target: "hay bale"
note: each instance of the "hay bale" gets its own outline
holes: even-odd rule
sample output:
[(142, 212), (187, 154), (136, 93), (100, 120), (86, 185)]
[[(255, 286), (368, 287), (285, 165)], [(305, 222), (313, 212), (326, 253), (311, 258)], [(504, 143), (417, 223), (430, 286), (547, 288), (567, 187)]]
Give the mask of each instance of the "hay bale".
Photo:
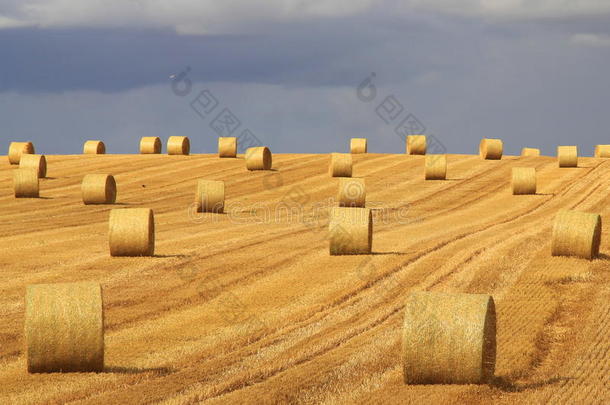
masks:
[(367, 139), (365, 138), (352, 138), (350, 141), (350, 152), (353, 154), (360, 154), (367, 153)]
[(426, 155), (425, 162), (425, 180), (446, 180), (447, 162), (446, 155)]
[(25, 332), (28, 372), (97, 372), (104, 370), (104, 322), (102, 292), (101, 286), (96, 283), (82, 282), (76, 283), (42, 284), (27, 286), (25, 300)]
[(594, 155), (594, 157), (599, 158), (610, 158), (610, 145), (596, 145)]
[(540, 150), (541, 149), (524, 147), (523, 149), (522, 147), (521, 156), (524, 157), (535, 157), (540, 156)]
[(91, 204), (114, 204), (116, 200), (116, 196), (117, 192), (115, 179), (112, 175), (104, 174), (89, 174), (84, 176), (81, 185), (82, 197), (84, 204), (88, 205)]
[(480, 143), (479, 148), (479, 153), (481, 158), (489, 160), (499, 160), (502, 158), (503, 150), (503, 143), (501, 139), (497, 139), (483, 138)]
[(140, 141), (140, 154), (160, 154), (162, 149), (162, 145), (161, 141), (159, 137), (142, 137)]
[(552, 236), (552, 244), (551, 248), (553, 256), (574, 256), (589, 259), (596, 258), (599, 254), (599, 250), (601, 239), (602, 224), (601, 215), (569, 210), (563, 210), (558, 213), (555, 219)]
[(366, 197), (365, 182), (365, 178), (339, 178), (339, 186), (337, 198), (340, 207), (364, 207)]
[(21, 156), (19, 168), (24, 169), (32, 169), (36, 170), (39, 178), (46, 178), (47, 168), (46, 159), (44, 155), (30, 154), (25, 154)]
[(578, 153), (577, 146), (558, 146), (557, 151), (557, 155), (559, 167), (577, 167), (578, 163)]
[(425, 135), (407, 135), (407, 153), (410, 155), (425, 155), (427, 151), (427, 141)]
[(536, 194), (537, 187), (536, 168), (514, 167), (512, 170), (512, 191), (514, 196), (515, 195)]
[(147, 208), (128, 208), (126, 209), (115, 209), (111, 210), (109, 218), (109, 243), (111, 256), (154, 256), (155, 237), (154, 222), (154, 215), (152, 210)]
[(10, 164), (20, 164), (20, 159), (23, 154), (33, 154), (35, 153), (34, 149), (34, 145), (29, 141), (27, 142), (11, 142), (9, 146), (8, 157)]
[(372, 246), (372, 211), (367, 208), (356, 208), (334, 207), (331, 208), (329, 224), (330, 248), (330, 255), (370, 254)]
[(352, 158), (351, 154), (331, 153), (331, 160), (329, 168), (330, 176), (333, 177), (352, 177)]
[(35, 169), (20, 169), (13, 170), (14, 197), (19, 198), (39, 198), (39, 182), (38, 171)]
[(167, 143), (167, 151), (168, 155), (189, 155), (190, 151), (190, 141), (188, 137), (180, 136), (169, 136)]
[(105, 154), (106, 152), (105, 144), (101, 141), (97, 140), (89, 140), (84, 143), (83, 150), (83, 154)]
[(218, 153), (220, 158), (235, 158), (237, 155), (237, 137), (218, 137)]
[(404, 384), (456, 384), (483, 383), (491, 380), (495, 370), (496, 348), (496, 319), (494, 299), (490, 296), (481, 294), (446, 293), (434, 292), (412, 292), (406, 299), (402, 345)]
[(197, 212), (205, 212), (222, 213), (224, 209), (225, 191), (225, 185), (224, 181), (217, 181), (200, 179), (197, 184), (196, 199), (195, 199), (197, 206)]
[(253, 147), (252, 148), (248, 148), (245, 154), (246, 168), (251, 171), (254, 170), (270, 170), (272, 166), (272, 155), (268, 147)]

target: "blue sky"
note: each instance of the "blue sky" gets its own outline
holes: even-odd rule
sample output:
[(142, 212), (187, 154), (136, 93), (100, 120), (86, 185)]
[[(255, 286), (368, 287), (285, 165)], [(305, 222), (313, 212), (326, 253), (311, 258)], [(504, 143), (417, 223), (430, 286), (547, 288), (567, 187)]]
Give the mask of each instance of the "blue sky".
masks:
[[(404, 143), (394, 130), (404, 118), (415, 117), (426, 133), (434, 135), (450, 153), (475, 153), (482, 137), (502, 137), (507, 153), (518, 153), (523, 146), (540, 147), (545, 154), (554, 154), (557, 144), (578, 144), (583, 155), (590, 155), (596, 143), (610, 143), (610, 2), (595, 0), (572, 1), (562, 0), (427, 0), (339, 0), (199, 1), (5, 0), (0, 3), (0, 118), (5, 146), (12, 140), (32, 140), (41, 154), (80, 153), (84, 140), (103, 139), (109, 153), (136, 152), (140, 136), (189, 135), (194, 153), (215, 152), (217, 133), (212, 122), (222, 112), (230, 111), (239, 123), (233, 136), (248, 130), (275, 152), (321, 153), (347, 150), (350, 137), (368, 137), (371, 152), (403, 153)], [(191, 105), (205, 91), (214, 98), (217, 108), (202, 117)], [(364, 101), (357, 87), (369, 76), (377, 92), (373, 100)], [(190, 91), (169, 76), (186, 72)]]

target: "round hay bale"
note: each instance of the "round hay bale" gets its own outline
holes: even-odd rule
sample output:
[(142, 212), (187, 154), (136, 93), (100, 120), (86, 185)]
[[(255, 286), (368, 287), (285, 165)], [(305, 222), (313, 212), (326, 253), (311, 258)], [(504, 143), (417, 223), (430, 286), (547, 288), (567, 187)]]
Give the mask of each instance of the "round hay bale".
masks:
[(372, 217), (372, 211), (367, 208), (357, 208), (331, 207), (329, 226), (330, 246), (330, 255), (370, 254), (372, 246), (372, 234), (373, 230)]
[(105, 144), (101, 141), (97, 140), (89, 140), (84, 143), (83, 150), (83, 154), (105, 154), (106, 152)]
[(14, 194), (16, 198), (39, 198), (39, 179), (37, 169), (20, 169), (13, 170)]
[(270, 170), (272, 166), (272, 155), (268, 147), (253, 147), (252, 148), (248, 148), (245, 154), (246, 168), (251, 171), (256, 170)]
[(235, 158), (237, 155), (237, 137), (218, 137), (218, 153), (220, 158)]
[(541, 149), (524, 147), (521, 152), (521, 156), (526, 157), (536, 157), (540, 156), (540, 150)]
[(162, 149), (162, 143), (159, 137), (142, 137), (140, 141), (140, 154), (160, 154)]
[(578, 163), (578, 153), (577, 146), (558, 146), (557, 151), (557, 155), (559, 167), (577, 167)]
[(46, 159), (44, 155), (29, 154), (25, 154), (21, 156), (19, 168), (24, 169), (32, 169), (36, 170), (39, 178), (46, 178), (47, 168)]
[(514, 196), (515, 195), (536, 194), (537, 187), (536, 168), (514, 167), (512, 170), (512, 191)]
[(152, 210), (147, 208), (128, 208), (126, 209), (114, 209), (110, 211), (109, 222), (109, 243), (111, 256), (154, 256), (155, 237), (154, 222), (154, 215)]
[(446, 155), (426, 155), (425, 162), (425, 180), (446, 180), (447, 162)]
[(30, 285), (26, 287), (25, 306), (25, 332), (28, 372), (101, 372), (104, 367), (104, 322), (102, 292), (101, 286), (97, 283), (83, 282), (81, 283), (67, 283)]
[(427, 151), (427, 141), (425, 135), (407, 135), (407, 153), (410, 155), (425, 155)]
[(360, 154), (367, 153), (367, 139), (365, 138), (352, 138), (350, 141), (350, 152), (353, 154)]
[(365, 207), (366, 192), (365, 185), (365, 178), (339, 178), (339, 186), (337, 198), (340, 207)]
[(189, 155), (190, 151), (190, 141), (188, 137), (180, 136), (169, 136), (167, 143), (167, 151), (168, 155)]
[(553, 256), (574, 256), (589, 259), (596, 258), (599, 254), (599, 250), (601, 239), (602, 224), (601, 215), (569, 210), (563, 210), (558, 213), (555, 219), (552, 236), (552, 246), (551, 248)]
[(88, 174), (83, 177), (81, 187), (83, 203), (87, 205), (92, 204), (114, 204), (116, 200), (116, 196), (117, 192), (115, 179), (112, 175), (104, 174)]
[(331, 153), (331, 160), (329, 170), (331, 177), (352, 177), (352, 158), (351, 154)]
[(494, 300), (490, 295), (430, 292), (412, 292), (406, 299), (402, 345), (404, 384), (455, 384), (484, 383), (490, 381), (494, 374), (496, 355), (496, 317)]
[(225, 185), (224, 181), (217, 181), (200, 179), (197, 184), (196, 199), (195, 199), (197, 206), (197, 212), (202, 212), (223, 213), (225, 196)]
[(35, 152), (33, 143), (28, 141), (29, 142), (11, 142), (9, 146), (8, 157), (10, 164), (20, 164), (20, 159), (23, 154), (34, 154)]
[(501, 139), (497, 139), (483, 138), (480, 143), (479, 150), (480, 157), (483, 159), (492, 160), (499, 160), (502, 158), (503, 150), (503, 143)]
[(610, 145), (596, 145), (595, 150), (594, 157), (599, 158), (610, 158)]

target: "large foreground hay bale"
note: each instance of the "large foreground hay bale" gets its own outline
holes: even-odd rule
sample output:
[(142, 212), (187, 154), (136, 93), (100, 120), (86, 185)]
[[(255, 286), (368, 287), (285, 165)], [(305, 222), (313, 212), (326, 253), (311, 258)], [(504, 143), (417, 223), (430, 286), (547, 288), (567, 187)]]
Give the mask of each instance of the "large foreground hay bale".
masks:
[(37, 169), (20, 169), (13, 170), (14, 197), (19, 198), (39, 198), (39, 179)]
[(94, 283), (61, 283), (59, 284), (41, 284), (27, 286), (25, 301), (25, 332), (28, 372), (98, 372), (104, 369), (104, 323), (102, 293), (101, 285)]
[(610, 158), (610, 145), (596, 145), (594, 155), (594, 157), (599, 158)]
[(246, 150), (245, 156), (246, 168), (251, 171), (256, 170), (270, 170), (272, 167), (272, 155), (268, 147), (251, 147)]
[(353, 154), (360, 154), (367, 153), (367, 139), (365, 138), (351, 138), (350, 143), (350, 152)]
[(189, 155), (190, 151), (190, 141), (188, 137), (182, 136), (169, 136), (167, 143), (167, 153), (170, 155)]
[(578, 151), (577, 146), (558, 146), (557, 151), (557, 155), (559, 167), (577, 167), (578, 163)]
[(104, 174), (89, 174), (84, 176), (81, 186), (83, 203), (87, 205), (92, 204), (114, 204), (116, 200), (116, 196), (117, 192), (115, 179), (112, 175)]
[(105, 154), (106, 152), (105, 144), (102, 141), (98, 140), (89, 140), (84, 143), (83, 150), (83, 154)]
[(521, 152), (521, 156), (526, 157), (535, 157), (540, 156), (540, 150), (541, 149), (524, 147)]
[(39, 178), (45, 178), (47, 171), (47, 166), (46, 159), (44, 155), (30, 154), (25, 154), (21, 156), (19, 167), (21, 169), (33, 169), (36, 171)]
[(199, 179), (197, 185), (196, 196), (197, 212), (204, 212), (223, 213), (225, 196), (225, 185), (224, 181), (219, 181)]
[(237, 155), (237, 137), (218, 137), (218, 151), (219, 157), (224, 158), (235, 158)]
[(512, 191), (514, 196), (515, 195), (536, 194), (537, 187), (536, 168), (515, 167), (512, 170)]
[(425, 180), (446, 180), (447, 162), (446, 155), (426, 155), (425, 162)]
[(35, 152), (33, 143), (28, 141), (29, 142), (11, 142), (9, 146), (8, 157), (10, 164), (20, 164), (20, 159), (23, 154), (34, 154)]
[(496, 317), (494, 300), (490, 295), (431, 292), (415, 292), (410, 294), (406, 300), (402, 347), (403, 361), (403, 375), (405, 384), (429, 384), (433, 383), (452, 384), (485, 383), (494, 376), (496, 353)]
[(503, 143), (501, 139), (497, 139), (483, 138), (480, 143), (479, 148), (479, 153), (481, 158), (489, 160), (499, 160), (502, 158), (503, 150)]
[(365, 179), (363, 178), (339, 178), (339, 186), (337, 198), (339, 206), (344, 207), (364, 207), (366, 198)]
[(331, 207), (329, 226), (330, 246), (330, 255), (370, 254), (372, 246), (372, 213), (370, 209), (366, 208), (357, 208)]
[(588, 259), (592, 259), (598, 256), (601, 239), (602, 226), (601, 215), (569, 210), (563, 210), (558, 213), (555, 219), (552, 236), (552, 256), (574, 256)]
[(160, 154), (162, 149), (162, 143), (159, 137), (142, 137), (140, 141), (140, 154)]
[(412, 155), (425, 155), (427, 151), (427, 141), (425, 135), (407, 135), (407, 141), (406, 145), (407, 149), (407, 154)]
[(153, 210), (146, 208), (128, 208), (126, 209), (115, 209), (111, 210), (109, 220), (109, 243), (111, 256), (154, 256), (155, 235)]
[(331, 177), (352, 177), (352, 158), (351, 154), (331, 153), (331, 159), (330, 163), (329, 170)]

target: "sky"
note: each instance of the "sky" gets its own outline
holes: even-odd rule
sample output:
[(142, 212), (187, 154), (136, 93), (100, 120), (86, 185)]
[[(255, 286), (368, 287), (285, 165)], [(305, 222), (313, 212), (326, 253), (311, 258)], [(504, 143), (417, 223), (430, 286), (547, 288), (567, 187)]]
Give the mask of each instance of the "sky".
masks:
[(555, 155), (557, 145), (579, 145), (580, 155), (591, 156), (595, 144), (610, 144), (610, 0), (267, 0), (0, 0), (0, 137), (6, 148), (12, 140), (32, 140), (39, 154), (79, 154), (86, 139), (103, 139), (108, 153), (135, 153), (141, 136), (189, 136), (193, 153), (216, 153), (218, 136), (239, 136), (243, 145), (259, 143), (278, 153), (311, 153), (348, 152), (350, 137), (368, 137), (369, 152), (403, 153), (405, 134), (427, 133), (436, 153), (477, 153), (480, 138), (502, 138), (506, 154), (518, 154), (523, 146), (540, 148), (545, 155)]

